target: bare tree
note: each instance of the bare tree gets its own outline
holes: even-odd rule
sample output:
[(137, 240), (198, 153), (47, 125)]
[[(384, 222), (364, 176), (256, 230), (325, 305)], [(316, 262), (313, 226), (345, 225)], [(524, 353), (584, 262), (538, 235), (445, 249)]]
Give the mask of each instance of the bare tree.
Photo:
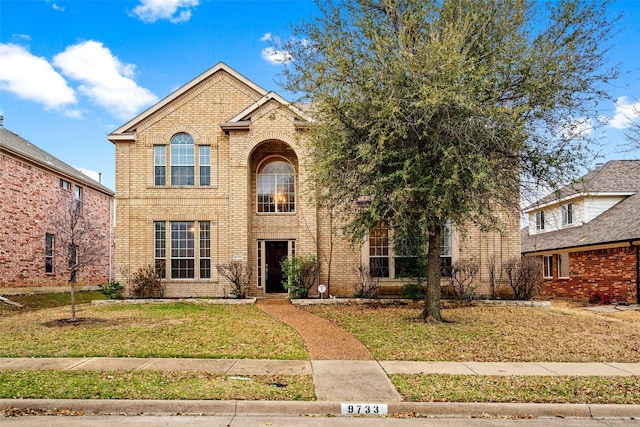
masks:
[(239, 261), (232, 261), (228, 263), (217, 265), (216, 268), (219, 274), (224, 278), (230, 281), (232, 285), (231, 294), (237, 298), (244, 298), (248, 295), (253, 273), (253, 269), (250, 264)]
[(451, 276), (449, 279), (450, 285), (454, 298), (458, 301), (464, 301), (473, 299), (475, 296), (476, 286), (474, 282), (479, 270), (479, 264), (473, 260), (460, 260), (452, 265), (451, 270)]
[(353, 268), (354, 272), (358, 274), (359, 282), (356, 286), (354, 297), (359, 298), (377, 298), (379, 293), (381, 277), (379, 277), (372, 273), (371, 269), (367, 266), (363, 265), (358, 266)]
[(505, 263), (504, 268), (510, 285), (514, 293), (515, 299), (529, 300), (542, 290), (543, 282), (542, 269), (538, 258), (525, 256), (521, 258), (514, 257), (510, 259)]
[(96, 217), (83, 206), (82, 200), (76, 199), (72, 194), (64, 192), (58, 195), (57, 207), (52, 224), (56, 232), (56, 251), (59, 257), (68, 259), (68, 266), (69, 282), (71, 290), (71, 320), (76, 322), (75, 287), (80, 272), (87, 267), (99, 263), (106, 256), (109, 242), (105, 230), (101, 227)]

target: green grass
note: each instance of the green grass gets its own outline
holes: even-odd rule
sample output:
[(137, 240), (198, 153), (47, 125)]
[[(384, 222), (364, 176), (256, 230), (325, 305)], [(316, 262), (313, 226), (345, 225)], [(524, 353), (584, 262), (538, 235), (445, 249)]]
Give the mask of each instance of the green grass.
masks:
[(309, 358), (302, 340), (294, 330), (251, 305), (241, 306), (196, 304), (177, 302), (164, 304), (126, 305), (103, 306), (77, 305), (77, 316), (80, 321), (76, 323), (64, 321), (70, 317), (69, 306), (33, 311), (0, 319), (0, 328), (3, 332), (3, 342), (0, 348), (0, 357), (160, 357), (282, 359), (300, 360)]
[(637, 325), (601, 318), (571, 314), (551, 308), (521, 307), (499, 307), (477, 306), (448, 309), (442, 311), (444, 318), (452, 323), (426, 324), (419, 320), (421, 309), (417, 307), (372, 307), (364, 305), (337, 306), (307, 306), (306, 310), (337, 323), (364, 343), (378, 360), (513, 362), (535, 361), (542, 362), (640, 362), (640, 329)]
[(217, 373), (197, 372), (153, 371), (107, 371), (101, 372), (79, 371), (0, 371), (0, 398), (85, 399), (176, 399), (219, 400), (316, 400), (311, 375), (268, 375), (244, 377), (235, 377)]
[[(70, 312), (70, 293), (51, 293), (47, 294), (21, 295), (7, 296), (7, 298), (22, 305), (21, 308), (4, 303), (0, 303), (0, 315), (4, 316), (24, 313), (41, 309), (68, 306)], [(107, 297), (97, 291), (84, 291), (75, 293), (76, 304), (82, 304), (91, 303), (92, 300), (103, 300)]]
[(442, 375), (419, 375), (396, 374), (389, 377), (405, 401), (426, 402), (509, 402), (532, 403), (577, 403), (600, 404), (640, 404), (640, 377), (590, 377), (484, 376)]

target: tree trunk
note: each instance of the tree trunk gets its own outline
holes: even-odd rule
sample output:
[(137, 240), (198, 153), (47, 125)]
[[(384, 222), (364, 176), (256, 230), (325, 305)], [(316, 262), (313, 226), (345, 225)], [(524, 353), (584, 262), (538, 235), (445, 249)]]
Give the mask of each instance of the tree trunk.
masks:
[(71, 305), (72, 315), (71, 319), (74, 323), (76, 321), (76, 317), (75, 296), (75, 290), (76, 276), (76, 272), (74, 269), (71, 274), (71, 278), (70, 282), (71, 288)]
[(440, 243), (442, 227), (438, 225), (433, 226), (429, 226), (428, 231), (429, 235), (427, 257), (427, 282), (425, 294), (425, 305), (422, 313), (422, 317), (425, 322), (443, 322), (440, 311), (441, 289), (440, 250), (441, 252)]

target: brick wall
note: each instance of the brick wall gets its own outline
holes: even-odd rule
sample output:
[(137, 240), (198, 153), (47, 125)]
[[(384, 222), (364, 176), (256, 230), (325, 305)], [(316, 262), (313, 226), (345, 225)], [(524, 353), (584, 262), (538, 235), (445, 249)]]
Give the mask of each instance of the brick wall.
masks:
[[(55, 242), (60, 243), (63, 239), (56, 224), (61, 217), (60, 208), (60, 200), (73, 200), (73, 190), (76, 182), (67, 177), (63, 178), (72, 183), (70, 191), (60, 188), (60, 176), (35, 164), (29, 163), (3, 152), (0, 156), (0, 246), (0, 288), (38, 288), (67, 287), (69, 278), (68, 262), (61, 244), (56, 245), (57, 249), (54, 253), (54, 273), (45, 273), (45, 233), (55, 234)], [(100, 229), (108, 239), (98, 244), (103, 246), (103, 255), (98, 262), (93, 263), (79, 272), (77, 279), (79, 285), (93, 285), (106, 282), (113, 277), (113, 270), (110, 275), (109, 248), (109, 221), (112, 198), (79, 182), (83, 189), (84, 213), (91, 218), (91, 223)]]
[(558, 270), (557, 255), (553, 255), (553, 278), (545, 279), (542, 295), (588, 300), (596, 292), (608, 294), (612, 301), (625, 302), (637, 302), (636, 285), (636, 259), (635, 248), (630, 246), (569, 253), (569, 278), (558, 278)]
[[(236, 129), (224, 132), (219, 125), (252, 105), (262, 97), (259, 93), (221, 69), (134, 126), (135, 138), (131, 141), (116, 141), (116, 185), (117, 211), (116, 240), (117, 278), (125, 285), (129, 275), (137, 269), (154, 261), (153, 221), (210, 221), (212, 234), (212, 265), (228, 262), (234, 257), (241, 258), (257, 269), (257, 241), (262, 240), (294, 240), (298, 255), (316, 254), (323, 264), (320, 283), (330, 284), (329, 293), (338, 296), (353, 296), (357, 276), (353, 270), (362, 262), (363, 256), (359, 247), (354, 247), (336, 232), (338, 224), (331, 222), (326, 212), (318, 212), (305, 185), (308, 177), (305, 148), (306, 131), (297, 129), (293, 113), (274, 100), (268, 101), (251, 113), (249, 129)], [(192, 136), (196, 145), (211, 145), (211, 186), (170, 187), (154, 185), (153, 145), (166, 145), (169, 169), (169, 142), (177, 132), (186, 132)], [(261, 161), (272, 155), (284, 157), (294, 166), (296, 173), (296, 212), (291, 214), (268, 214), (256, 213), (256, 170)], [(505, 232), (495, 234), (481, 233), (475, 229), (465, 237), (466, 254), (486, 261), (489, 255), (481, 251), (498, 252), (504, 257), (520, 254), (520, 238), (517, 221), (508, 225)], [(229, 286), (213, 271), (211, 279), (167, 280), (167, 294), (171, 296), (221, 296)], [(265, 296), (264, 289), (258, 287), (255, 278), (251, 295)], [(329, 261), (331, 261), (331, 275), (329, 279)]]

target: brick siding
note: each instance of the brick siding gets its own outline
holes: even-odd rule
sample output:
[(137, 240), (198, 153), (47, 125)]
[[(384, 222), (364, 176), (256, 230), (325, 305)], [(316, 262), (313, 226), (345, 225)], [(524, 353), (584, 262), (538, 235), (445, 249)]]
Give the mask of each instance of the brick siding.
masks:
[[(27, 291), (33, 288), (67, 287), (69, 278), (68, 262), (62, 251), (56, 251), (54, 255), (54, 273), (45, 273), (45, 233), (56, 235), (55, 242), (62, 242), (54, 223), (60, 199), (63, 195), (72, 201), (75, 181), (67, 177), (62, 178), (72, 183), (70, 191), (60, 188), (60, 176), (33, 163), (28, 163), (2, 151), (0, 160), (0, 288), (23, 288)], [(82, 183), (78, 183), (83, 189), (83, 208), (86, 214), (92, 216), (92, 224), (104, 230), (104, 235), (109, 236), (109, 219), (112, 197), (92, 189)], [(108, 242), (105, 242), (104, 256), (100, 261), (80, 271), (77, 278), (78, 285), (94, 285), (100, 283), (106, 283), (113, 274), (110, 269)]]
[(612, 301), (633, 303), (637, 301), (636, 284), (636, 248), (629, 246), (601, 249), (569, 253), (569, 278), (558, 278), (557, 264), (557, 255), (554, 255), (553, 264), (553, 278), (545, 279), (542, 295), (588, 300), (594, 293), (598, 292), (609, 295)]

